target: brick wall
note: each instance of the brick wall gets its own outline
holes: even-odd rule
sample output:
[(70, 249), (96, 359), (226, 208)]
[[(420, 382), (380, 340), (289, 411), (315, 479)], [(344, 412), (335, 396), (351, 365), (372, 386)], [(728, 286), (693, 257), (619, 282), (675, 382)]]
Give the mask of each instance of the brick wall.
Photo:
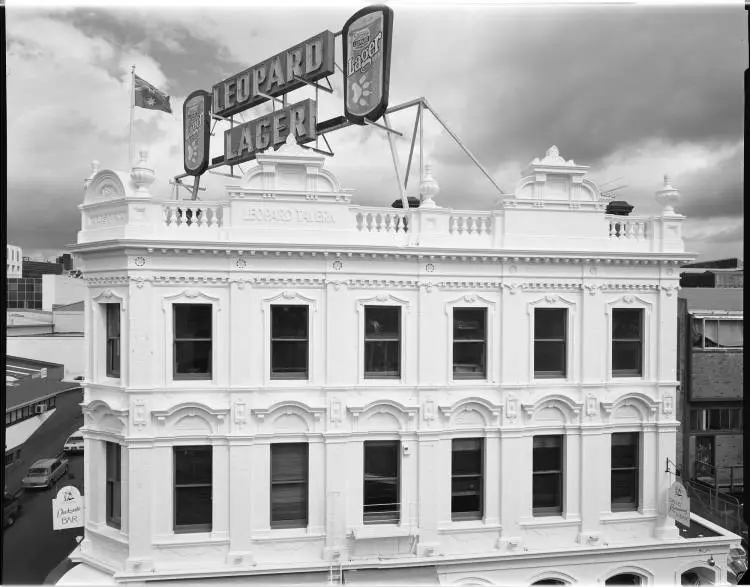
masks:
[(693, 351), (692, 358), (691, 400), (719, 399), (730, 400), (742, 400), (743, 394), (743, 350), (736, 351)]
[(742, 465), (743, 461), (743, 438), (742, 434), (716, 434), (715, 441), (716, 458), (715, 465), (718, 467), (727, 467), (731, 466)]

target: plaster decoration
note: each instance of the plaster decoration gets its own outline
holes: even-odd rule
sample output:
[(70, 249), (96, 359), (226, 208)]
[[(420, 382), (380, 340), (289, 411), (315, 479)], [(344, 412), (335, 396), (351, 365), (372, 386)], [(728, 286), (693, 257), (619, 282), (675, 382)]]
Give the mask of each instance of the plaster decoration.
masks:
[(285, 290), (272, 297), (262, 299), (264, 312), (267, 307), (275, 302), (280, 301), (289, 302), (293, 301), (300, 304), (309, 305), (312, 312), (316, 312), (317, 300), (303, 295), (295, 291)]
[(361, 298), (357, 299), (357, 304), (361, 307), (369, 304), (378, 303), (384, 303), (403, 306), (406, 310), (408, 312), (410, 308), (410, 304), (408, 300), (403, 298), (400, 298), (389, 293), (381, 293), (369, 298)]
[[(552, 394), (541, 398), (537, 401), (533, 403), (522, 403), (522, 408), (528, 417), (538, 420), (540, 412), (546, 410), (557, 410), (560, 414), (565, 424), (575, 424), (579, 422), (582, 409), (582, 404), (575, 401), (568, 397), (561, 394)], [(541, 419), (548, 419), (551, 414), (544, 414)]]
[(666, 274), (670, 276), (674, 274), (674, 269), (670, 267), (666, 270)]
[(147, 423), (147, 409), (145, 403), (142, 401), (136, 401), (133, 411), (133, 422), (136, 427), (140, 428), (144, 427)]
[(518, 292), (523, 290), (523, 285), (518, 283), (502, 283), (502, 286), (512, 295), (516, 295)]
[[(267, 408), (257, 408), (252, 410), (253, 414), (262, 425), (264, 429), (269, 427), (272, 431), (280, 424), (288, 426), (285, 432), (297, 431), (310, 432), (315, 430), (316, 426), (316, 422), (319, 422), (326, 410), (325, 408), (313, 408), (299, 401), (288, 400), (275, 403)], [(296, 416), (297, 420), (293, 420)]]
[(433, 398), (427, 398), (423, 404), (423, 408), (422, 412), (424, 420), (431, 422), (435, 420), (436, 416), (436, 404)]
[[(159, 425), (164, 426), (168, 434), (179, 436), (193, 430), (200, 430), (210, 435), (218, 434), (221, 426), (229, 412), (229, 409), (213, 409), (204, 404), (197, 402), (185, 402), (173, 406), (166, 410), (153, 410), (151, 413)], [(189, 419), (180, 426), (179, 423), (185, 418)], [(199, 423), (196, 419), (200, 419), (203, 423)]]
[(572, 576), (562, 572), (553, 570), (547, 570), (531, 577), (523, 583), (526, 585), (532, 585), (539, 581), (546, 581), (548, 584), (551, 580), (560, 581), (564, 584), (569, 585), (574, 585), (577, 581)]
[(340, 290), (342, 286), (344, 286), (348, 285), (348, 281), (330, 280), (326, 280), (326, 285), (328, 285), (332, 286), (335, 291), (339, 291)]
[(241, 269), (245, 269), (247, 266), (247, 262), (246, 260), (242, 258), (238, 258), (235, 263), (237, 268)]
[(673, 400), (674, 402), (673, 395), (667, 394), (663, 398), (662, 403), (662, 407), (663, 413), (668, 415), (673, 413)]
[(655, 415), (658, 407), (658, 403), (645, 393), (637, 392), (628, 392), (610, 402), (601, 402), (601, 406), (605, 414), (615, 419), (629, 419), (636, 418), (641, 422), (653, 421)]
[(588, 394), (586, 397), (586, 415), (590, 417), (595, 416), (598, 411), (598, 405), (599, 403), (597, 397), (593, 394)]
[(549, 294), (544, 298), (547, 303), (553, 303), (557, 302), (559, 298), (555, 295), (553, 294)]
[(147, 261), (145, 257), (141, 256), (137, 256), (133, 258), (133, 262), (136, 266), (141, 267), (145, 266)]
[(335, 259), (332, 264), (332, 266), (333, 270), (337, 271), (341, 271), (343, 267), (343, 262), (339, 259)]
[(506, 416), (509, 420), (515, 420), (518, 416), (518, 400), (513, 394), (509, 394), (506, 399), (506, 408), (505, 412)]
[(596, 295), (599, 291), (600, 290), (600, 286), (596, 284), (584, 284), (583, 288), (586, 292), (587, 293), (592, 296)]
[(331, 422), (336, 423), (341, 423), (343, 416), (343, 403), (340, 399), (336, 398), (331, 398), (330, 403), (329, 418)]
[(85, 281), (88, 287), (95, 287), (109, 285), (109, 286), (128, 285), (129, 281), (129, 277), (126, 275), (119, 275), (117, 276), (113, 276), (95, 277), (85, 278)]
[(471, 576), (463, 578), (450, 585), (453, 585), (463, 587), (472, 587), (490, 585), (496, 585), (491, 581), (483, 578)]
[[(393, 417), (396, 430), (400, 431), (404, 431), (410, 428), (410, 424), (414, 419), (419, 409), (418, 407), (406, 406), (394, 400), (387, 400), (376, 400), (363, 406), (348, 406), (348, 410), (352, 415), (354, 419), (354, 426), (356, 430), (361, 426), (360, 421), (364, 423), (364, 427), (366, 430), (369, 418), (374, 414), (382, 415), (387, 414)], [(377, 423), (376, 419), (373, 423)]]
[(84, 405), (82, 411), (90, 416), (90, 427), (96, 430), (109, 433), (120, 436), (124, 434), (126, 430), (128, 417), (128, 411), (113, 409), (106, 401), (96, 399)]
[(478, 296), (474, 295), (464, 295), (463, 300), (467, 303), (472, 304), (476, 302)]
[(502, 412), (502, 407), (480, 397), (473, 396), (460, 399), (452, 405), (440, 405), (439, 409), (448, 420), (450, 426), (458, 427), (463, 426), (497, 426)]
[(435, 265), (432, 263), (428, 263), (427, 265), (426, 263), (425, 270), (428, 272), (434, 272), (436, 269)]
[(145, 280), (142, 276), (138, 276), (133, 280), (137, 288), (142, 289), (144, 285)]
[(244, 401), (236, 401), (234, 404), (234, 423), (241, 427), (247, 422), (247, 416), (246, 405)]
[(517, 265), (513, 264), (509, 266), (509, 273), (513, 274), (517, 273), (518, 269)]
[(641, 584), (650, 585), (654, 585), (654, 576), (653, 572), (643, 567), (630, 564), (631, 565), (624, 565), (620, 564), (620, 566), (616, 566), (609, 569), (597, 579), (596, 584), (604, 585), (607, 579), (620, 574), (634, 574), (640, 576), (641, 580)]
[(668, 297), (669, 297), (673, 296), (680, 288), (676, 285), (672, 285), (670, 286), (661, 286), (661, 290), (665, 292)]
[(302, 287), (309, 288), (320, 288), (324, 287), (326, 282), (323, 278), (301, 277), (286, 277), (266, 276), (254, 277), (254, 286), (260, 288), (273, 288), (273, 289), (285, 287), (290, 288), (298, 288)]
[(673, 206), (678, 203), (681, 198), (681, 196), (678, 190), (669, 184), (669, 176), (664, 174), (664, 184), (662, 188), (655, 193), (655, 198), (663, 207), (662, 216), (678, 216), (675, 211)]
[(626, 295), (621, 299), (627, 304), (631, 304), (635, 301), (635, 297), (632, 295)]

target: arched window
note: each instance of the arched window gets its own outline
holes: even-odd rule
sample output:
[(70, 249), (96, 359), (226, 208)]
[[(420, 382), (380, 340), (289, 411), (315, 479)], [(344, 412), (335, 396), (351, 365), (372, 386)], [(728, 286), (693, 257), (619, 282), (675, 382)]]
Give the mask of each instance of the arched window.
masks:
[(631, 573), (621, 573), (611, 577), (605, 581), (605, 585), (640, 585), (643, 583), (642, 578), (638, 575)]
[(563, 580), (552, 578), (548, 578), (544, 579), (541, 579), (531, 584), (533, 585), (566, 585), (567, 583)]

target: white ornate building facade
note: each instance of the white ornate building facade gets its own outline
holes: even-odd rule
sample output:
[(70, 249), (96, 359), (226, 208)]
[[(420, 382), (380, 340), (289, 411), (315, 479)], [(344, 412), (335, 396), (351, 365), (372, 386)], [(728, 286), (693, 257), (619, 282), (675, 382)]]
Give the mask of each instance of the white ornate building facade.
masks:
[(84, 390), (86, 535), (75, 555), (80, 568), (95, 569), (119, 584), (183, 579), (213, 584), (343, 582), (528, 585), (533, 582), (679, 584), (687, 572), (716, 584), (726, 583), (729, 550), (740, 538), (694, 516), (691, 533), (682, 532), (665, 514), (667, 489), (675, 479), (665, 463), (675, 460), (678, 266), (694, 257), (684, 251), (680, 216), (671, 209), (678, 192), (668, 185), (657, 194), (665, 209), (657, 218), (608, 216), (599, 190), (586, 176), (586, 168), (561, 158), (554, 147), (528, 167), (514, 192), (495, 211), (457, 211), (436, 205), (437, 184), (429, 175), (421, 182), (422, 207), (409, 210), (358, 206), (313, 153), (289, 143), (275, 153), (259, 154), (257, 164), (219, 200), (156, 201), (147, 190), (154, 177), (144, 158), (129, 174), (97, 169), (86, 182), (81, 231), (73, 249), (88, 285), (86, 308), (88, 371)]
[(7, 244), (6, 247), (6, 275), (8, 279), (20, 279), (22, 276), (23, 263), (22, 248), (13, 245)]

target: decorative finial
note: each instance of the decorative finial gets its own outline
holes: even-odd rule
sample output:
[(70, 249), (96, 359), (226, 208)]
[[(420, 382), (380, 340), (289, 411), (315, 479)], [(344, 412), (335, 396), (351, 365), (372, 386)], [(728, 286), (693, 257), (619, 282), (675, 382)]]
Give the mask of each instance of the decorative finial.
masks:
[(93, 160), (91, 164), (92, 174), (92, 176), (99, 172), (100, 166), (100, 162), (97, 160)]
[(673, 205), (677, 203), (680, 200), (681, 196), (678, 190), (672, 186), (671, 187), (669, 177), (666, 173), (664, 176), (664, 186), (655, 193), (655, 197), (658, 202), (663, 205), (662, 216), (671, 216), (676, 215)]
[(148, 150), (144, 148), (139, 151), (140, 160), (139, 161), (137, 166), (140, 167), (145, 167), (148, 157)]
[(429, 159), (425, 164), (423, 177), (419, 185), (419, 192), (422, 199), (420, 206), (420, 208), (433, 208), (438, 207), (432, 198), (440, 192), (440, 187), (437, 181), (433, 178), (432, 173), (433, 163)]
[(130, 174), (131, 179), (136, 187), (136, 195), (140, 197), (151, 197), (148, 187), (154, 182), (155, 178), (154, 170), (149, 167), (147, 163), (148, 154), (148, 150), (144, 148), (139, 151), (140, 161), (131, 169)]
[(293, 132), (290, 132), (287, 137), (285, 141), (286, 145), (296, 145), (297, 143)]

